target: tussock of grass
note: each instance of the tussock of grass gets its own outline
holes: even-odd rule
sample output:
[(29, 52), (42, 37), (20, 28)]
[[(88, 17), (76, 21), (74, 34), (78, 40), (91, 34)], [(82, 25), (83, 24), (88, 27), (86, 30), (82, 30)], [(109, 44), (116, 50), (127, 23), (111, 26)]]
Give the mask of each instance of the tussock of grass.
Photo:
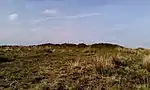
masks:
[(144, 57), (143, 60), (143, 64), (142, 62), (143, 66), (144, 67), (149, 71), (150, 71), (150, 55), (148, 55)]
[(111, 57), (107, 58), (96, 56), (97, 57), (93, 58), (94, 60), (93, 61), (94, 65), (93, 65), (97, 72), (101, 74), (102, 74), (114, 68), (114, 63), (113, 65), (112, 58)]

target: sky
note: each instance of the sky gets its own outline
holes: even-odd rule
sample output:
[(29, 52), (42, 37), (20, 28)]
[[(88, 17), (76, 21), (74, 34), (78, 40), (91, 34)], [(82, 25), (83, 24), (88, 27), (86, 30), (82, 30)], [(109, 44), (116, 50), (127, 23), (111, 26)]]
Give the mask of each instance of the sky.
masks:
[(150, 9), (150, 0), (0, 0), (0, 44), (8, 44), (15, 45), (13, 44), (22, 45), (26, 45), (46, 43), (84, 43), (88, 44), (97, 43), (113, 43), (121, 45), (128, 47), (146, 47), (150, 48)]

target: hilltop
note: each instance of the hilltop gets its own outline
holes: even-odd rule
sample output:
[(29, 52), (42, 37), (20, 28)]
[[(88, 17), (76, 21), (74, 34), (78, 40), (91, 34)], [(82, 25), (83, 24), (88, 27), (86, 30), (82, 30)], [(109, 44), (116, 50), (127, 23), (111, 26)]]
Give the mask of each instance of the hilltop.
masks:
[(45, 44), (26, 46), (11, 46), (6, 45), (0, 46), (0, 90), (17, 90), (74, 90), (130, 90), (138, 90), (136, 89), (142, 90), (149, 89), (150, 79), (150, 56), (149, 58), (150, 51), (149, 49), (141, 48), (136, 48), (134, 49), (114, 44), (104, 43), (98, 43), (90, 45), (87, 45), (83, 43), (77, 44), (68, 44), (70, 43), (58, 44), (47, 43)]

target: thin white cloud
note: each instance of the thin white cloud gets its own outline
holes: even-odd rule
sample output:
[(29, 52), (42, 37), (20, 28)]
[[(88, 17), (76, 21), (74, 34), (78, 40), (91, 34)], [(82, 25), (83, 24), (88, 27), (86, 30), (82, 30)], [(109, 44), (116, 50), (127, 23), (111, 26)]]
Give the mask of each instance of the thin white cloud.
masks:
[(48, 14), (53, 15), (57, 13), (58, 12), (54, 9), (45, 9), (47, 10), (43, 11), (43, 14)]
[(74, 19), (87, 17), (92, 16), (100, 15), (100, 13), (90, 13), (88, 14), (81, 14), (73, 16), (67, 16), (64, 18), (70, 19)]
[(47, 17), (45, 18), (39, 19), (31, 21), (32, 24), (36, 24), (47, 20), (57, 20), (65, 18), (63, 17)]
[(98, 13), (89, 13), (87, 14), (80, 14), (72, 16), (65, 16), (57, 17), (59, 16), (53, 17), (48, 17), (36, 20), (35, 20), (31, 23), (37, 24), (35, 23), (39, 23), (43, 21), (49, 20), (53, 20), (66, 19), (75, 19), (87, 17), (100, 15), (102, 14)]
[(10, 14), (8, 17), (9, 20), (12, 21), (19, 19), (18, 18), (18, 14), (16, 13), (12, 13), (14, 14)]

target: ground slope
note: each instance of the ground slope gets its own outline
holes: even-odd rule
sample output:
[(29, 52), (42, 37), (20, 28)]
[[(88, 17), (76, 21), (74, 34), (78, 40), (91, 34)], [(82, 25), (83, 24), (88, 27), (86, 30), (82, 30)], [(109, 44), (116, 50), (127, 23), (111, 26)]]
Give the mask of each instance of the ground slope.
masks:
[(143, 62), (143, 58), (150, 53), (150, 50), (145, 49), (141, 48), (135, 49), (126, 48), (118, 45), (106, 44), (97, 44), (89, 45), (81, 44), (77, 45), (73, 44), (41, 44), (43, 45), (27, 46), (1, 46), (0, 49), (0, 90), (58, 90), (138, 90), (136, 89), (143, 90), (149, 90), (150, 78), (150, 74), (148, 66), (144, 66)]

